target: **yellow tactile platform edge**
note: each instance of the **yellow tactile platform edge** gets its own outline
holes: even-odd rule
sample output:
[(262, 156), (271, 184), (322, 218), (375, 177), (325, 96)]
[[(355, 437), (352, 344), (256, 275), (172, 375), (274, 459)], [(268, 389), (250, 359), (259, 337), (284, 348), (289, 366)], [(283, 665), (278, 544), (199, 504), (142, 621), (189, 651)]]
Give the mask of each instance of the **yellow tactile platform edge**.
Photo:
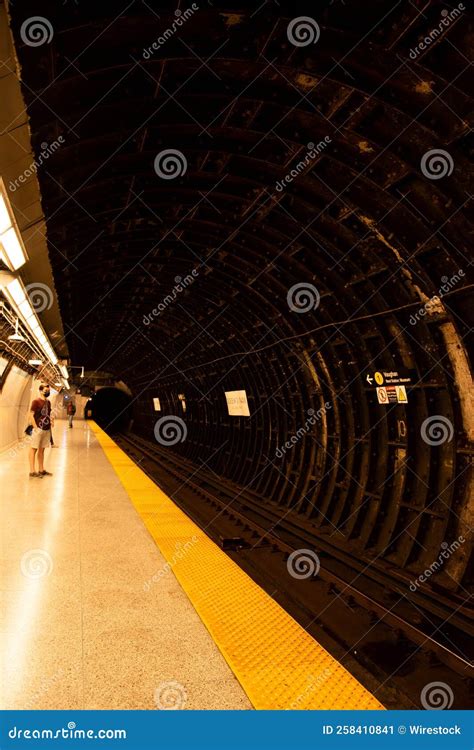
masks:
[(101, 446), (140, 516), (253, 705), (257, 709), (384, 709), (383, 705), (321, 646), (259, 586), (191, 521), (115, 443), (96, 423), (89, 423)]

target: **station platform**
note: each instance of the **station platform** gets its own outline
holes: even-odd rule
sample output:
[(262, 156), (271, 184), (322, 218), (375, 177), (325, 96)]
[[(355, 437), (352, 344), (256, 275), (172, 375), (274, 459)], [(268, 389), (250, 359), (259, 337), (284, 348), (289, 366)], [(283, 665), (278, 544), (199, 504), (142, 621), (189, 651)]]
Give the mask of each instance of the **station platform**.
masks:
[(0, 456), (0, 479), (2, 486), (2, 578), (1, 582), (2, 680), (2, 709), (325, 709), (383, 709), (380, 703), (191, 521), (96, 424), (76, 420), (73, 430), (63, 421), (57, 421), (54, 430), (55, 447), (47, 449), (45, 466), (54, 476), (38, 479), (28, 477), (27, 446), (23, 441)]

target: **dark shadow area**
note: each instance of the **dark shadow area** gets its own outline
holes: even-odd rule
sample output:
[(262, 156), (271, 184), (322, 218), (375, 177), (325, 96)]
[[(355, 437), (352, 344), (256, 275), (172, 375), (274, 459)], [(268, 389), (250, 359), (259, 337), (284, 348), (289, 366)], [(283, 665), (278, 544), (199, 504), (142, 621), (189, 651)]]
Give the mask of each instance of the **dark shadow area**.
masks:
[(126, 431), (130, 423), (131, 417), (131, 397), (117, 388), (108, 387), (100, 390), (94, 395), (87, 405), (88, 410), (90, 409), (92, 419), (103, 429), (110, 434)]

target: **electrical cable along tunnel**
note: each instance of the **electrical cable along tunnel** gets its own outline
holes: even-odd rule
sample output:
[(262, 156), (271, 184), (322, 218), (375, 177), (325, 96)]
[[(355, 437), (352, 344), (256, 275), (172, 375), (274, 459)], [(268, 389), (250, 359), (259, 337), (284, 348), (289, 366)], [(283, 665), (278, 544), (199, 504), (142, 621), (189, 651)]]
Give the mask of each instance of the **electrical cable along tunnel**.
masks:
[[(388, 708), (418, 708), (426, 684), (442, 683), (447, 707), (467, 708), (472, 697), (472, 559), (474, 422), (472, 380), (472, 89), (469, 85), (473, 14), (441, 3), (341, 2), (301, 3), (171, 3), (41, 3), (26, 1), (8, 7), (34, 153), (38, 161), (47, 144), (60, 143), (37, 170), (49, 252), (69, 363), (108, 373), (130, 391), (100, 424), (114, 440), (212, 540)], [(29, 39), (25, 20), (40, 13), (49, 21), (37, 33)], [(21, 210), (22, 185), (9, 193), (13, 207)]]

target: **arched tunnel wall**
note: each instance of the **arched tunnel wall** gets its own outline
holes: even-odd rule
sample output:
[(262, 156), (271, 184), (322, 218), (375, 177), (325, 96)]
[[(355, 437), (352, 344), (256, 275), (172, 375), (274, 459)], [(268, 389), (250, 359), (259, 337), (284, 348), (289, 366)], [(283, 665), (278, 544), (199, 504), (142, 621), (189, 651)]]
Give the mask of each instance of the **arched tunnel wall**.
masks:
[[(267, 3), (254, 15), (246, 8), (200, 9), (164, 47), (153, 48), (149, 13), (138, 5), (108, 26), (109, 5), (98, 4), (85, 24), (80, 7), (58, 8), (48, 1), (43, 9), (55, 29), (53, 46), (18, 45), (35, 152), (63, 132), (65, 137), (40, 176), (55, 281), (72, 361), (91, 370), (106, 367), (132, 388), (135, 432), (155, 441), (156, 420), (172, 416), (184, 439), (168, 448), (271, 503), (310, 523), (314, 533), (369, 557), (420, 572), (451, 540), (469, 539), (472, 522), (472, 217), (469, 212), (470, 97), (468, 79), (469, 24), (461, 17), (428, 52), (411, 56), (418, 39), (429, 32), (444, 6), (434, 1), (423, 15), (412, 4), (374, 3), (322, 3), (317, 12), (320, 35), (311, 47), (293, 44), (288, 35), (288, 11)], [(379, 404), (374, 373), (396, 372), (407, 379), (404, 399)], [(451, 588), (466, 584), (470, 544), (446, 563), (443, 585)], [(224, 392), (246, 390), (251, 416), (229, 416)], [(35, 14), (34, 2), (11, 6), (13, 34), (18, 41), (23, 16)], [(63, 62), (75, 47), (82, 49), (79, 71)], [(164, 8), (161, 23), (171, 25), (174, 16)], [(154, 410), (153, 399), (160, 398), (161, 411)], [(334, 50), (344, 65), (334, 65)], [(96, 46), (96, 30), (105, 28)]]
[(5, 359), (7, 368), (1, 377), (0, 390), (0, 451), (9, 448), (15, 449), (20, 438), (24, 437), (24, 432), (27, 422), (27, 416), (34, 387), (34, 383), (32, 375), (23, 370), (10, 361)]

